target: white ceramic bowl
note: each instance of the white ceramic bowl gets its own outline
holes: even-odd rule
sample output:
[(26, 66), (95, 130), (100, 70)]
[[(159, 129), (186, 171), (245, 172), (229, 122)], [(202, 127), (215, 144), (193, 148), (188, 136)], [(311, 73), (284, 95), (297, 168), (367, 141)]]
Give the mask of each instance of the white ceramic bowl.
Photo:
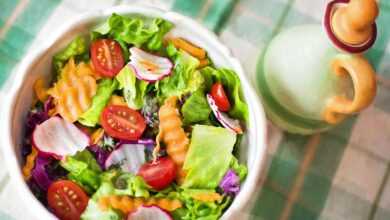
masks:
[(52, 56), (67, 44), (77, 35), (83, 33), (87, 34), (92, 27), (108, 18), (113, 12), (123, 15), (130, 15), (134, 14), (153, 17), (160, 17), (174, 23), (175, 27), (169, 34), (175, 36), (181, 36), (204, 48), (217, 66), (230, 68), (236, 71), (241, 80), (244, 96), (249, 106), (249, 113), (250, 117), (246, 135), (240, 148), (240, 161), (248, 166), (248, 175), (242, 188), (230, 207), (223, 215), (222, 219), (231, 219), (245, 207), (259, 185), (259, 180), (264, 167), (264, 162), (266, 154), (266, 121), (262, 106), (251, 85), (248, 81), (238, 60), (232, 57), (231, 52), (223, 45), (219, 41), (215, 34), (209, 31), (193, 20), (176, 13), (164, 11), (154, 8), (138, 6), (120, 6), (85, 14), (67, 23), (50, 37), (40, 49), (29, 53), (21, 63), (13, 82), (13, 86), (6, 96), (2, 106), (3, 112), (1, 121), (3, 130), (1, 138), (4, 157), (15, 188), (19, 190), (19, 196), (24, 203), (26, 208), (30, 209), (38, 220), (56, 219), (33, 195), (23, 179), (21, 171), (21, 149), (26, 116), (31, 104), (33, 96), (32, 84), (39, 77), (43, 75), (49, 80), (51, 76), (50, 70)]

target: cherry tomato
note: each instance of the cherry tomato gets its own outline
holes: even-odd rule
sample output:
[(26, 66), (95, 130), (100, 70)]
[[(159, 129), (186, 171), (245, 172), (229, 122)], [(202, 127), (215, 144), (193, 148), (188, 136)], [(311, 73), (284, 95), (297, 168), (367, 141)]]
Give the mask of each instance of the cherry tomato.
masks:
[(139, 176), (143, 177), (143, 178), (148, 185), (157, 190), (160, 190), (165, 188), (166, 187), (175, 179), (176, 175), (176, 167), (174, 162), (168, 157), (158, 158), (155, 162), (149, 162), (142, 165), (138, 173)]
[(211, 95), (215, 102), (219, 110), (224, 112), (229, 111), (231, 106), (228, 98), (221, 83), (214, 83), (211, 89)]
[(112, 78), (121, 70), (124, 65), (124, 59), (121, 48), (118, 42), (110, 39), (98, 39), (92, 43), (90, 50), (92, 62), (97, 72), (104, 76)]
[(138, 140), (142, 135), (146, 127), (145, 119), (143, 117), (140, 113), (126, 106), (118, 105), (108, 105), (103, 111), (101, 115), (101, 124), (104, 130), (112, 137), (127, 140)]
[(51, 184), (48, 190), (47, 195), (48, 204), (53, 210), (56, 216), (62, 220), (78, 220), (85, 209), (88, 203), (89, 198), (85, 192), (75, 183), (69, 180), (60, 180)]

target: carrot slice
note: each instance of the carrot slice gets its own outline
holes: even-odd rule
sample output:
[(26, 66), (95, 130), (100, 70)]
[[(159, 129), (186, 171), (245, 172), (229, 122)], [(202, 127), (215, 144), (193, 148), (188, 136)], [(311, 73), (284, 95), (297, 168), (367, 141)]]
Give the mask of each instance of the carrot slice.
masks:
[(200, 60), (202, 60), (206, 58), (206, 51), (203, 49), (187, 41), (182, 38), (171, 38), (173, 39), (168, 39), (168, 42), (172, 42), (174, 46), (183, 50), (187, 52)]

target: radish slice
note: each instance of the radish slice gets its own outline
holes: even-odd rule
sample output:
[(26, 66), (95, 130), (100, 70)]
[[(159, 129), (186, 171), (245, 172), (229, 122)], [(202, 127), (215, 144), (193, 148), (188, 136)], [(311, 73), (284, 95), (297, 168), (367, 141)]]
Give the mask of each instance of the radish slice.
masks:
[(131, 141), (120, 139), (119, 141), (120, 145), (125, 144), (139, 144), (149, 146), (153, 146), (157, 143), (153, 140), (155, 139), (140, 139), (135, 141)]
[(140, 206), (136, 211), (129, 214), (127, 220), (173, 220), (173, 219), (170, 214), (166, 211), (157, 206)]
[(149, 150), (153, 150), (156, 144), (156, 142), (152, 139), (140, 139), (135, 141), (131, 141), (120, 139), (117, 145), (118, 146), (125, 144), (136, 144), (143, 145)]
[(367, 50), (372, 47), (376, 40), (377, 34), (377, 28), (376, 23), (372, 24), (372, 34), (371, 38), (367, 41), (359, 45), (348, 44), (340, 40), (334, 33), (332, 27), (332, 17), (334, 12), (337, 7), (342, 7), (342, 6), (347, 4), (351, 0), (332, 0), (326, 7), (326, 9), (323, 23), (328, 36), (335, 46), (340, 49), (347, 52), (352, 53), (361, 53)]
[(128, 65), (133, 68), (137, 78), (144, 81), (153, 82), (160, 80), (167, 76), (171, 74), (173, 66), (172, 62), (167, 58), (154, 55), (146, 52), (136, 47), (129, 48), (131, 53), (130, 57), (130, 61)]
[(34, 146), (42, 153), (52, 155), (56, 157), (60, 157), (68, 155), (74, 155), (75, 153), (84, 149), (89, 145), (89, 137), (72, 123), (66, 121), (59, 117), (52, 117), (35, 127), (32, 137), (32, 141)]
[(240, 122), (237, 120), (230, 118), (226, 113), (219, 111), (219, 110), (214, 100), (211, 96), (212, 95), (207, 94), (207, 97), (208, 103), (214, 114), (219, 122), (226, 128), (236, 133), (241, 134), (243, 133), (243, 131), (240, 125)]
[(108, 157), (105, 162), (105, 167), (107, 170), (110, 166), (114, 165), (119, 164), (122, 170), (129, 173), (136, 174), (141, 166), (145, 163), (146, 159), (145, 158), (145, 145), (141, 144), (121, 144), (120, 146), (113, 151), (111, 153)]

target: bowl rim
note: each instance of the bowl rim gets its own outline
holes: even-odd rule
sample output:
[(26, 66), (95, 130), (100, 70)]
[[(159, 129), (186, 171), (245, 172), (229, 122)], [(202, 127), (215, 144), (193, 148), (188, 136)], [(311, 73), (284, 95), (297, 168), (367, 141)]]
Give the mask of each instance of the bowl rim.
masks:
[(55, 219), (55, 216), (48, 211), (35, 197), (31, 192), (23, 178), (14, 149), (16, 149), (11, 132), (13, 121), (13, 110), (16, 105), (18, 99), (18, 95), (26, 79), (29, 67), (34, 64), (37, 58), (41, 56), (48, 50), (55, 45), (56, 41), (73, 28), (84, 21), (94, 18), (110, 16), (114, 12), (119, 14), (134, 13), (157, 17), (170, 18), (173, 20), (188, 23), (191, 29), (196, 29), (199, 35), (204, 35), (217, 51), (221, 51), (225, 55), (240, 78), (245, 95), (245, 99), (252, 101), (248, 103), (250, 114), (250, 120), (254, 120), (253, 127), (253, 131), (263, 131), (251, 136), (251, 139), (255, 138), (252, 143), (256, 143), (256, 153), (257, 155), (252, 168), (245, 180), (246, 184), (230, 206), (223, 214), (221, 219), (229, 219), (235, 212), (239, 212), (247, 206), (251, 198), (261, 185), (261, 177), (265, 169), (265, 163), (267, 155), (266, 150), (266, 142), (267, 132), (266, 119), (263, 107), (257, 94), (253, 86), (249, 81), (238, 59), (233, 56), (231, 52), (218, 38), (216, 34), (207, 29), (192, 18), (170, 11), (150, 6), (140, 5), (121, 5), (84, 13), (71, 19), (53, 32), (46, 39), (36, 50), (28, 52), (22, 60), (14, 73), (14, 83), (11, 85), (7, 94), (3, 99), (6, 109), (2, 112), (1, 117), (4, 123), (1, 141), (3, 147), (1, 147), (8, 173), (10, 173), (12, 184), (15, 184), (18, 193), (25, 203), (29, 205), (29, 210), (42, 210), (30, 212), (30, 213), (41, 219)]

